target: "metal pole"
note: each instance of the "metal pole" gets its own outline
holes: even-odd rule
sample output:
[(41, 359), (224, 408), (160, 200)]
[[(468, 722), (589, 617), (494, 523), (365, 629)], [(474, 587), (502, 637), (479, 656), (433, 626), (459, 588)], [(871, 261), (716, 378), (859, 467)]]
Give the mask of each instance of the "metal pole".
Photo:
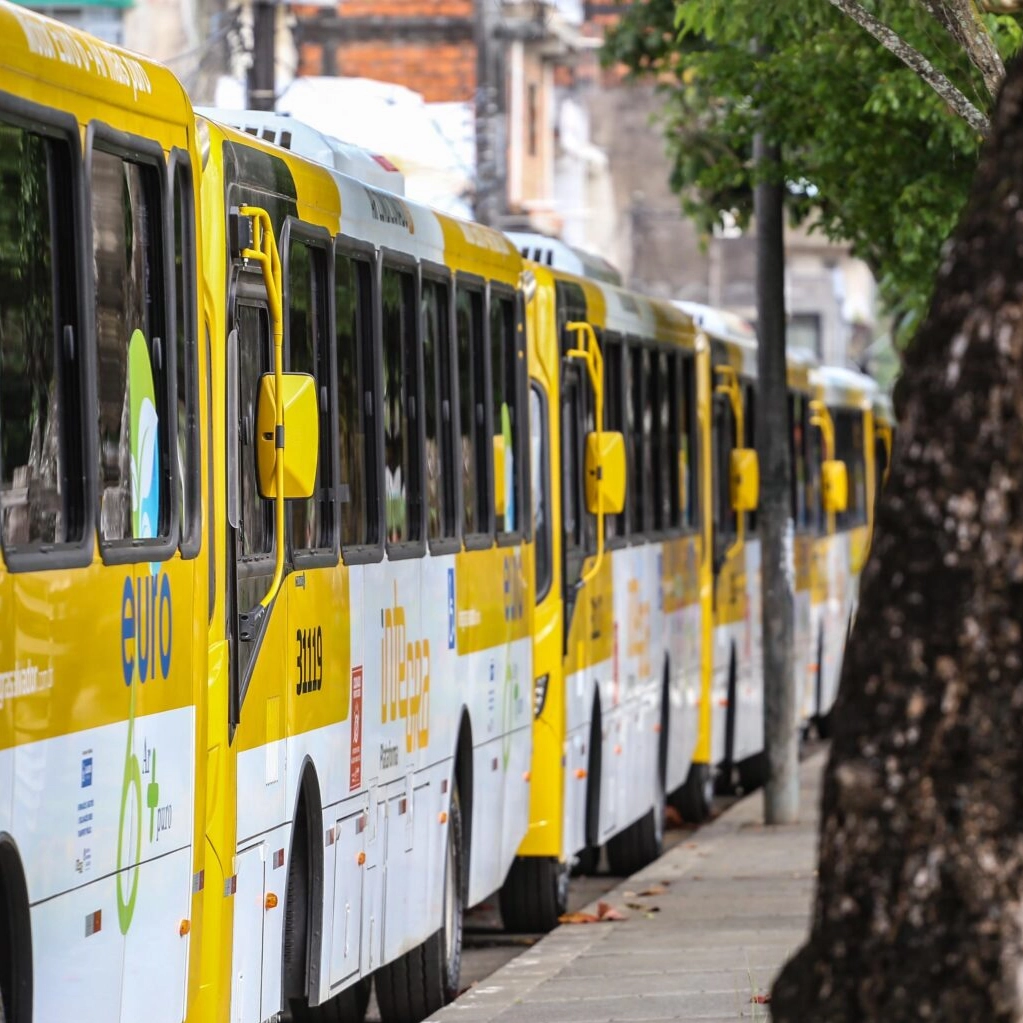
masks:
[(761, 469), (759, 520), (762, 541), (764, 709), (765, 744), (770, 775), (764, 791), (766, 824), (795, 823), (799, 812), (798, 743), (793, 645), (794, 633), (794, 559), (790, 485), (791, 476), (790, 443), (791, 428), (786, 373), (784, 270), (784, 186), (777, 172), (781, 153), (760, 131), (754, 139), (754, 159), (758, 172), (754, 201), (757, 236), (758, 393), (756, 431)]
[(276, 9), (274, 0), (253, 0), (253, 44), (252, 61), (248, 74), (248, 104), (250, 109), (270, 111), (275, 110), (275, 43)]

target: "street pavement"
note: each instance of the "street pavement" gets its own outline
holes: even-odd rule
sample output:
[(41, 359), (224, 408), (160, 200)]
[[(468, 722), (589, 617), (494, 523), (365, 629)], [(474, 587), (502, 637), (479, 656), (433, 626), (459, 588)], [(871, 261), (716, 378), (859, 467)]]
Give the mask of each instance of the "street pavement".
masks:
[[(464, 993), (453, 1003), (430, 1018), (437, 1023), (593, 1023), (667, 1021), (770, 1020), (769, 1005), (764, 1001), (777, 970), (806, 936), (814, 890), (820, 783), (826, 751), (820, 750), (800, 765), (801, 823), (789, 826), (766, 828), (763, 823), (763, 796), (758, 792), (736, 803), (716, 820), (690, 835), (650, 866), (601, 897), (600, 902), (626, 919), (563, 925)], [(602, 913), (599, 902), (585, 907), (594, 918)]]

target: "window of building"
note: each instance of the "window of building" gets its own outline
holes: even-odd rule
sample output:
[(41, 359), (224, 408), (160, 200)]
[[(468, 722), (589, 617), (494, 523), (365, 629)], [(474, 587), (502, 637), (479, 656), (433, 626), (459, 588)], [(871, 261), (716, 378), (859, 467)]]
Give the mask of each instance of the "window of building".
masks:
[(155, 167), (97, 149), (92, 152), (91, 205), (95, 291), (99, 441), (100, 536), (103, 543), (167, 537), (170, 527), (172, 496), (172, 457), (176, 457), (170, 442), (171, 409), (168, 400), (167, 331), (161, 229), (163, 223), (160, 175)]
[(78, 326), (73, 164), (67, 141), (44, 137), (14, 125), (0, 124), (0, 514), (4, 547), (9, 555), (83, 540), (86, 517), (86, 497), (83, 483), (85, 422), (82, 401), (81, 341)]
[(337, 252), (335, 256), (335, 289), (338, 426), (340, 453), (340, 477), (341, 543), (347, 547), (371, 546), (379, 543), (378, 471), (374, 360), (373, 355), (373, 313), (372, 268), (368, 260)]
[(794, 313), (789, 318), (786, 329), (786, 344), (789, 349), (800, 348), (807, 349), (820, 357), (822, 353), (822, 325), (820, 313)]

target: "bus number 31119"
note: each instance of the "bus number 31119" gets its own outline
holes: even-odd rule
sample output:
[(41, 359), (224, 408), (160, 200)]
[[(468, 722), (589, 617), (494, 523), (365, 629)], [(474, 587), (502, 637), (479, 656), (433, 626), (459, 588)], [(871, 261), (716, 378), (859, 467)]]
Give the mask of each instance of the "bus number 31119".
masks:
[(296, 690), (298, 695), (318, 691), (322, 688), (323, 674), (323, 643), (322, 628), (318, 626), (314, 628), (296, 630), (296, 639), (298, 646), (297, 663), (299, 674)]

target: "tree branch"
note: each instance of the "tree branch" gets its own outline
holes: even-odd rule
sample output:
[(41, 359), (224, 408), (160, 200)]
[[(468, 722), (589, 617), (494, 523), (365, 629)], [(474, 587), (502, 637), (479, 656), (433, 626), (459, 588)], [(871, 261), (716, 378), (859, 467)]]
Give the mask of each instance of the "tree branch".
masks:
[(980, 134), (986, 135), (989, 127), (988, 119), (944, 74), (937, 69), (918, 51), (903, 40), (893, 31), (864, 9), (857, 0), (827, 0), (834, 6), (855, 21), (912, 70), (924, 81), (961, 117)]
[(919, 0), (935, 20), (941, 24), (957, 44), (961, 46), (972, 63), (982, 75), (985, 85), (992, 99), (996, 98), (1005, 72), (1004, 64), (985, 25), (982, 21), (975, 0)]

